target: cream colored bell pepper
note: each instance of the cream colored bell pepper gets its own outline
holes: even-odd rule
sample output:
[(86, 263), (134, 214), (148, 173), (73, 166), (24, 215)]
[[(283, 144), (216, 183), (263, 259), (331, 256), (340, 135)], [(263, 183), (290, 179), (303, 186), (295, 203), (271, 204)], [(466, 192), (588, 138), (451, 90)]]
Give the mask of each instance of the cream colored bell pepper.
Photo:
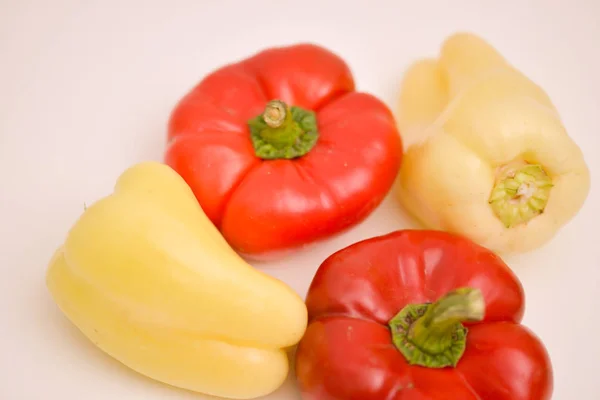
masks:
[(560, 228), (579, 212), (588, 194), (590, 186), (590, 175), (580, 149), (568, 135), (552, 102), (544, 91), (511, 65), (490, 45), (476, 35), (461, 33), (449, 37), (443, 45), (438, 59), (424, 59), (414, 64), (405, 74), (400, 95), (398, 122), (406, 143), (405, 154), (395, 192), (404, 207), (427, 227), (459, 233), (497, 252), (508, 253), (529, 251), (548, 242)]
[(248, 399), (266, 395), (276, 390), (286, 379), (289, 365), (285, 349), (300, 341), (307, 325), (307, 312), (303, 301), (289, 286), (249, 266), (228, 245), (200, 208), (191, 190), (175, 172), (165, 165), (157, 163), (141, 163), (127, 170), (118, 180), (113, 194), (88, 207), (70, 231), (63, 246), (54, 255), (47, 272), (47, 284), (52, 296), (65, 315), (99, 348), (135, 371), (166, 384), (193, 391), (227, 398)]

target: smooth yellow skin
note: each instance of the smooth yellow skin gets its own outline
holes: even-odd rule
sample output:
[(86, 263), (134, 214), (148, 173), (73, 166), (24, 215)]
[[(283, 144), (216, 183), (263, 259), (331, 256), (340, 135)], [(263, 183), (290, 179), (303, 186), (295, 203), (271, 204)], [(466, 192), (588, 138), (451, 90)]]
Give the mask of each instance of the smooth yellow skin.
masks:
[(298, 343), (307, 327), (307, 312), (304, 302), (294, 291), (283, 283), (251, 267), (232, 250), (201, 209), (188, 186), (170, 167), (159, 163), (141, 163), (127, 170), (118, 180), (113, 194), (88, 207), (70, 231), (64, 244), (54, 255), (47, 272), (47, 285), (55, 301), (67, 317), (99, 348), (135, 371), (164, 383), (193, 391), (227, 398), (248, 399), (265, 395), (277, 390), (287, 377), (289, 365), (285, 349)]
[[(589, 192), (590, 176), (580, 148), (569, 137), (553, 104), (542, 89), (513, 67), (490, 45), (476, 35), (460, 33), (448, 38), (443, 45), (438, 59), (421, 59), (406, 72), (400, 93), (398, 123), (405, 140), (405, 153), (395, 192), (404, 207), (427, 227), (459, 233), (499, 253), (513, 253), (530, 251), (548, 242), (558, 230), (580, 210)], [(499, 169), (506, 164), (523, 162), (541, 164), (553, 183), (545, 211), (523, 224), (508, 229), (493, 212), (488, 202)]]

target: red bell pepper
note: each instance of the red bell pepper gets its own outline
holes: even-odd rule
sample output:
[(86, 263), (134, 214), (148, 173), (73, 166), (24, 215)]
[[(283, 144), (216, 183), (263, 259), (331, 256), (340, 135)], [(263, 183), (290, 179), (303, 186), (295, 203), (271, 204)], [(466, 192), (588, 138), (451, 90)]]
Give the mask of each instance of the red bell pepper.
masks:
[(209, 74), (178, 103), (170, 118), (165, 162), (177, 171), (190, 186), (203, 209), (234, 249), (248, 256), (261, 257), (296, 248), (340, 232), (360, 222), (376, 208), (391, 188), (401, 163), (402, 143), (393, 117), (387, 106), (374, 96), (356, 91), (352, 74), (345, 62), (335, 54), (317, 45), (301, 44), (293, 46), (267, 49), (244, 60), (227, 65)]
[(549, 400), (553, 387), (553, 374), (548, 354), (540, 340), (520, 323), (524, 310), (524, 296), (521, 284), (509, 268), (498, 256), (466, 239), (445, 232), (408, 230), (366, 240), (348, 247), (332, 255), (320, 266), (309, 290), (306, 301), (309, 313), (309, 327), (297, 350), (296, 373), (304, 400)]

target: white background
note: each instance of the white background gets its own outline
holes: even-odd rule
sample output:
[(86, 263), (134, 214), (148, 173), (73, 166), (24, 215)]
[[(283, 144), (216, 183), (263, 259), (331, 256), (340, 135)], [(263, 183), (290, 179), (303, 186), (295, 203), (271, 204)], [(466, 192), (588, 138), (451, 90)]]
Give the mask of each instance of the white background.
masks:
[[(162, 159), (166, 119), (175, 102), (206, 73), (223, 64), (247, 56), (267, 46), (307, 41), (323, 44), (343, 56), (353, 69), (359, 88), (377, 94), (393, 108), (404, 69), (418, 57), (435, 55), (444, 37), (458, 30), (477, 32), (497, 47), (506, 57), (548, 91), (573, 138), (582, 147), (593, 176), (592, 191), (581, 213), (547, 246), (530, 254), (505, 258), (522, 280), (528, 297), (525, 323), (539, 335), (549, 349), (555, 370), (555, 399), (600, 399), (600, 299), (600, 179), (600, 76), (600, 4), (597, 0), (411, 1), (241, 0), (197, 1), (107, 0), (0, 0), (0, 400), (83, 399), (204, 399), (139, 377), (94, 348), (67, 321), (52, 302), (43, 282), (47, 261), (86, 204), (109, 193), (119, 173), (137, 161)], [(365, 222), (348, 233), (271, 266), (270, 270), (304, 295), (316, 267), (332, 252), (358, 240), (408, 226), (390, 198)], [(268, 399), (294, 399), (299, 398), (291, 382)]]

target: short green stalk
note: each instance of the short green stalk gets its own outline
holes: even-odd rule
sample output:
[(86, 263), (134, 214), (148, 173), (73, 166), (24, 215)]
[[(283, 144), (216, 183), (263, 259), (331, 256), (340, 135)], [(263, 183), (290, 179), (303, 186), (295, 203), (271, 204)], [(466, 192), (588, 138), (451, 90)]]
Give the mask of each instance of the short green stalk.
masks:
[(552, 180), (539, 164), (516, 163), (500, 169), (489, 199), (490, 204), (494, 213), (507, 229), (526, 223), (543, 212), (549, 199), (551, 188), (553, 187)]
[(449, 293), (434, 303), (428, 304), (411, 304), (402, 309), (389, 323), (394, 344), (404, 356), (409, 364), (433, 368), (455, 367), (466, 349), (467, 329), (462, 322), (479, 321), (484, 318), (485, 310), (485, 304), (481, 290), (469, 288), (460, 288)]
[(252, 141), (257, 157), (268, 160), (277, 159), (292, 159), (300, 157), (308, 153), (316, 144), (319, 134), (315, 112), (297, 107), (291, 107), (279, 100), (273, 100), (268, 103), (263, 113), (248, 121)]

